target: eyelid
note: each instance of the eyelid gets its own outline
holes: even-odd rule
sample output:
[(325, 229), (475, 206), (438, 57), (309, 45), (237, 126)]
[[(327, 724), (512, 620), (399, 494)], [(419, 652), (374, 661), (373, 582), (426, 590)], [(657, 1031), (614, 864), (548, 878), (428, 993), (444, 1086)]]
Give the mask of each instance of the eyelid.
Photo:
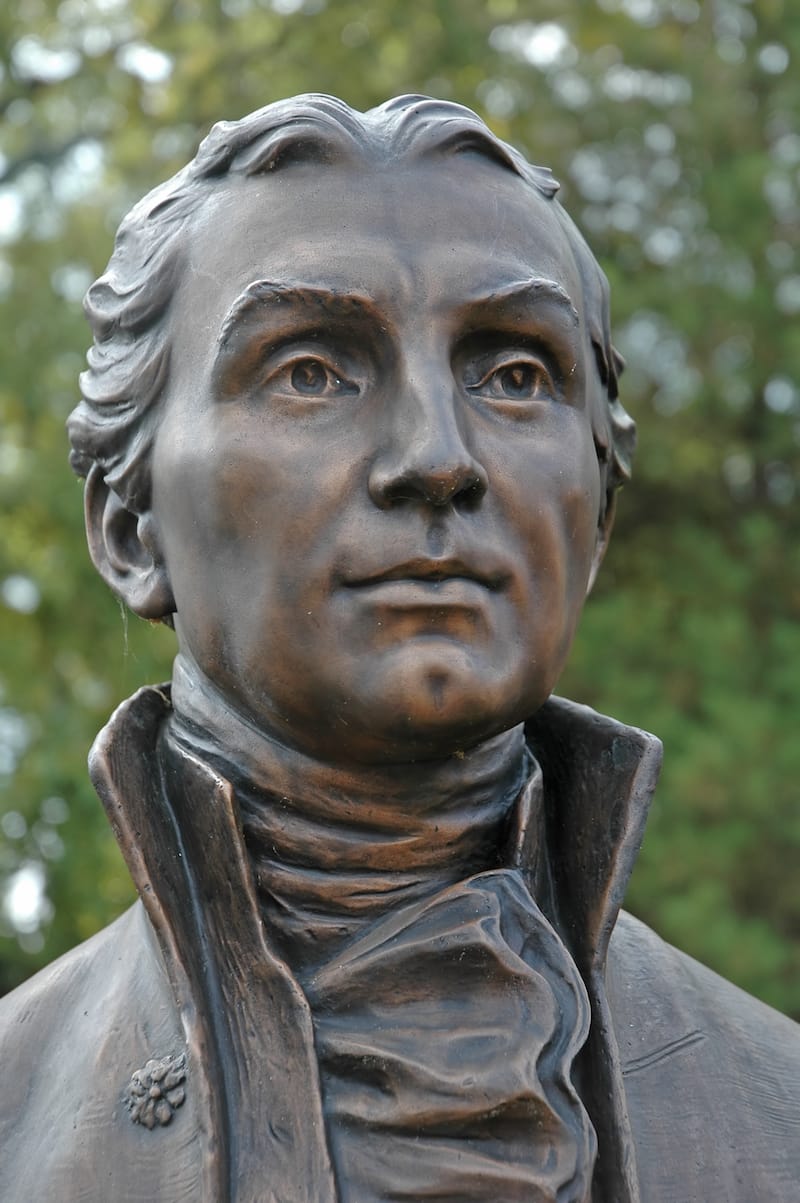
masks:
[(542, 356), (535, 352), (519, 345), (490, 355), (482, 355), (475, 364), (480, 374), (478, 378), (467, 385), (468, 392), (477, 392), (488, 383), (497, 372), (502, 372), (504, 368), (511, 368), (519, 365), (533, 368), (539, 373), (547, 390), (556, 398), (561, 396), (555, 376)]
[(482, 357), (488, 365), (482, 375), (473, 383), (466, 385), (470, 389), (477, 389), (483, 386), (496, 372), (519, 364), (533, 367), (539, 370), (544, 378), (549, 381), (555, 392), (555, 381), (553, 375), (542, 358), (530, 350), (522, 348), (514, 348), (503, 352), (499, 352), (489, 357)]
[(326, 347), (313, 339), (303, 341), (293, 340), (276, 345), (272, 343), (262, 349), (259, 368), (263, 372), (272, 372), (305, 360), (315, 360), (343, 375), (338, 357)]
[(259, 370), (259, 383), (262, 388), (277, 376), (307, 361), (319, 363), (325, 370), (337, 378), (348, 393), (356, 393), (361, 391), (358, 381), (353, 379), (354, 373), (342, 365), (339, 357), (317, 343), (301, 344), (294, 342), (281, 347), (271, 348), (265, 356)]

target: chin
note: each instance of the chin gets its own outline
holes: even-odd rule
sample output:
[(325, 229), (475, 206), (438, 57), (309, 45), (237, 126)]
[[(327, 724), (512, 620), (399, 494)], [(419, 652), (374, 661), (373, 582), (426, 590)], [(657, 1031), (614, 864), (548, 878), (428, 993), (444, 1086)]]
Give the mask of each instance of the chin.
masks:
[(365, 698), (364, 719), (375, 739), (392, 748), (390, 753), (435, 758), (474, 745), (516, 725), (526, 717), (527, 691), (522, 689), (521, 671), (509, 673), (467, 649), (432, 640), (421, 654), (397, 654), (385, 673), (378, 674)]

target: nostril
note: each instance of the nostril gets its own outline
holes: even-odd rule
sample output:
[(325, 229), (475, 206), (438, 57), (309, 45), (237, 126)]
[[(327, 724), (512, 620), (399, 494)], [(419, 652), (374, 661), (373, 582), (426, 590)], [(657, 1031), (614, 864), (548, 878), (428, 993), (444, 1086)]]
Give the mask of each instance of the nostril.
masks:
[(438, 508), (450, 505), (473, 509), (485, 492), (485, 482), (483, 474), (472, 464), (463, 464), (448, 468), (419, 473), (414, 480), (415, 491), (432, 505)]
[(486, 474), (481, 465), (461, 448), (454, 452), (452, 448), (446, 448), (437, 456), (432, 456), (428, 447), (422, 455), (419, 448), (411, 447), (395, 459), (388, 457), (373, 465), (369, 480), (369, 492), (379, 508), (407, 503), (424, 503), (437, 509), (453, 506), (467, 510), (477, 507), (487, 488)]
[(471, 512), (477, 509), (486, 491), (486, 486), (482, 480), (476, 479), (473, 483), (460, 491), (453, 499), (456, 508), (466, 512)]
[(456, 500), (467, 489), (471, 488), (473, 483), (473, 474), (469, 472), (469, 480), (464, 470), (455, 467), (450, 469), (438, 470), (433, 469), (425, 473), (420, 473), (417, 483), (418, 491), (435, 506), (444, 506)]

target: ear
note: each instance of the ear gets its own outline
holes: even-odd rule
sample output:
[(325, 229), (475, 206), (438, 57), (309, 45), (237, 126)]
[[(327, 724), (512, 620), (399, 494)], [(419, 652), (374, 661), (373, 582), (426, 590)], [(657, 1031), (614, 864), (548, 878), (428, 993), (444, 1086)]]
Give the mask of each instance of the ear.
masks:
[(138, 515), (126, 507), (113, 489), (109, 487), (99, 466), (94, 464), (86, 479), (84, 500), (87, 540), (92, 560), (100, 575), (118, 597), (136, 614), (150, 620), (164, 619), (175, 611), (175, 603), (155, 530), (155, 523), (151, 511)]
[(605, 492), (604, 504), (599, 517), (594, 551), (587, 588), (587, 595), (591, 592), (607, 549), (614, 521), (616, 502), (616, 490), (609, 489)]

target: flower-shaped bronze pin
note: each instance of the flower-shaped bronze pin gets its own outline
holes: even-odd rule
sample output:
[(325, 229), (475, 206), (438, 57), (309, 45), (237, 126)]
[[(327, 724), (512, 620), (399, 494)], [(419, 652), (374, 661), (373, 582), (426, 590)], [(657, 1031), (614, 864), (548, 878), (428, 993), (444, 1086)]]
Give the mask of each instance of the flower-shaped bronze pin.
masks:
[(141, 1124), (151, 1130), (158, 1124), (164, 1126), (171, 1121), (174, 1112), (185, 1100), (186, 1053), (178, 1055), (149, 1060), (143, 1068), (133, 1073), (126, 1092), (126, 1101), (133, 1122)]

